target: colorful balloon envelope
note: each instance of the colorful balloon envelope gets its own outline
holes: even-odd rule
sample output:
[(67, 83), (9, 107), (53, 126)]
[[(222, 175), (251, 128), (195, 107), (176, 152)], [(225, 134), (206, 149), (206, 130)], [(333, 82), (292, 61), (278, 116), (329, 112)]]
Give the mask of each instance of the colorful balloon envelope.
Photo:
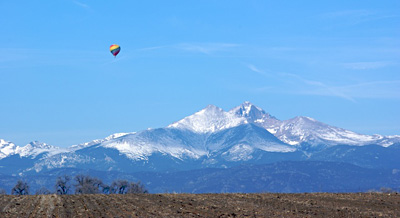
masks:
[(110, 46), (110, 51), (114, 56), (115, 58), (117, 56), (120, 51), (120, 46), (115, 44), (114, 44)]

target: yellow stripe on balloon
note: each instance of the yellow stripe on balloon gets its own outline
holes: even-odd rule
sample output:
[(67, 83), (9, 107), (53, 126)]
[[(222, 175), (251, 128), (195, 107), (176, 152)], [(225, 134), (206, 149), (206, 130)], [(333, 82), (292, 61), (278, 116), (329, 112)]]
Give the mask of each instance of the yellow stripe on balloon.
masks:
[(120, 47), (121, 46), (116, 45), (112, 45), (111, 47), (110, 45), (110, 51), (111, 51)]

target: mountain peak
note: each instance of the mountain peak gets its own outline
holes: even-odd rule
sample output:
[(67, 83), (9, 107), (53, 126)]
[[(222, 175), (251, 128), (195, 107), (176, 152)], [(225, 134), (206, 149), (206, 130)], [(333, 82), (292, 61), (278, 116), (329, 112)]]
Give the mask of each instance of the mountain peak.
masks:
[(294, 118), (290, 120), (292, 120), (298, 122), (303, 122), (318, 123), (322, 123), (310, 117), (304, 116), (297, 116)]
[(201, 133), (206, 133), (213, 132), (232, 127), (245, 123), (245, 119), (239, 117), (234, 114), (226, 112), (222, 109), (214, 105), (209, 105), (201, 110), (187, 117), (168, 126), (168, 128), (174, 128), (185, 129)]
[(39, 141), (36, 140), (31, 142), (27, 145), (35, 146), (35, 147), (39, 146), (46, 145), (46, 143), (43, 143)]
[(266, 113), (263, 109), (255, 105), (248, 101), (245, 101), (245, 102), (229, 111), (232, 113), (233, 113), (238, 116), (246, 118), (249, 122), (254, 122), (257, 120), (265, 118), (275, 118), (270, 115), (271, 114)]
[(209, 118), (216, 118), (224, 115), (226, 112), (222, 109), (214, 105), (210, 105), (212, 104), (206, 106), (206, 107), (190, 116), (188, 117), (195, 118), (195, 117), (198, 118), (206, 119)]
[(223, 109), (220, 108), (214, 105), (210, 105), (212, 104), (208, 105), (205, 107), (205, 108), (198, 112), (198, 113), (201, 112), (224, 112)]
[(46, 153), (50, 154), (54, 154), (61, 153), (66, 151), (66, 149), (64, 149), (51, 145), (41, 142), (37, 141), (33, 141), (23, 147), (17, 147), (16, 152), (18, 154), (22, 157), (29, 157), (34, 158), (40, 154)]
[(49, 145), (45, 143), (38, 141), (33, 141), (29, 143), (30, 144), (25, 145), (31, 149), (54, 149), (55, 147), (56, 146)]
[(243, 106), (254, 106), (251, 102), (247, 101), (245, 101), (240, 105)]
[(0, 139), (0, 159), (7, 157), (9, 155), (10, 155), (14, 154), (17, 147), (14, 143)]

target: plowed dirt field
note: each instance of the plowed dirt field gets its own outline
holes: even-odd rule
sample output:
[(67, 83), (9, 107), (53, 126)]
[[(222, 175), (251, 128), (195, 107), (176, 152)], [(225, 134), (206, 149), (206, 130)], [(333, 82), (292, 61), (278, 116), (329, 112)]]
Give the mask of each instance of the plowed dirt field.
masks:
[(6, 195), (0, 196), (0, 217), (400, 217), (400, 194), (363, 193), (359, 194), (332, 194), (324, 193), (302, 194), (267, 194), (144, 194), (110, 195), (97, 194), (93, 195), (44, 195), (16, 196)]

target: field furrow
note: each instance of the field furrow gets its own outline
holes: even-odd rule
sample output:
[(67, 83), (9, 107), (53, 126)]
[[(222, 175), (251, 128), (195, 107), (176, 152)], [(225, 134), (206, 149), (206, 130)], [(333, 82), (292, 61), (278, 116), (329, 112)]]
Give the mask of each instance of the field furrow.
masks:
[(100, 194), (74, 195), (52, 195), (20, 196), (4, 195), (0, 196), (0, 217), (57, 217), (61, 218), (78, 217), (400, 217), (400, 194), (364, 193), (343, 194), (321, 193), (288, 194), (266, 193), (264, 194), (133, 194), (119, 195), (115, 194), (109, 195)]

